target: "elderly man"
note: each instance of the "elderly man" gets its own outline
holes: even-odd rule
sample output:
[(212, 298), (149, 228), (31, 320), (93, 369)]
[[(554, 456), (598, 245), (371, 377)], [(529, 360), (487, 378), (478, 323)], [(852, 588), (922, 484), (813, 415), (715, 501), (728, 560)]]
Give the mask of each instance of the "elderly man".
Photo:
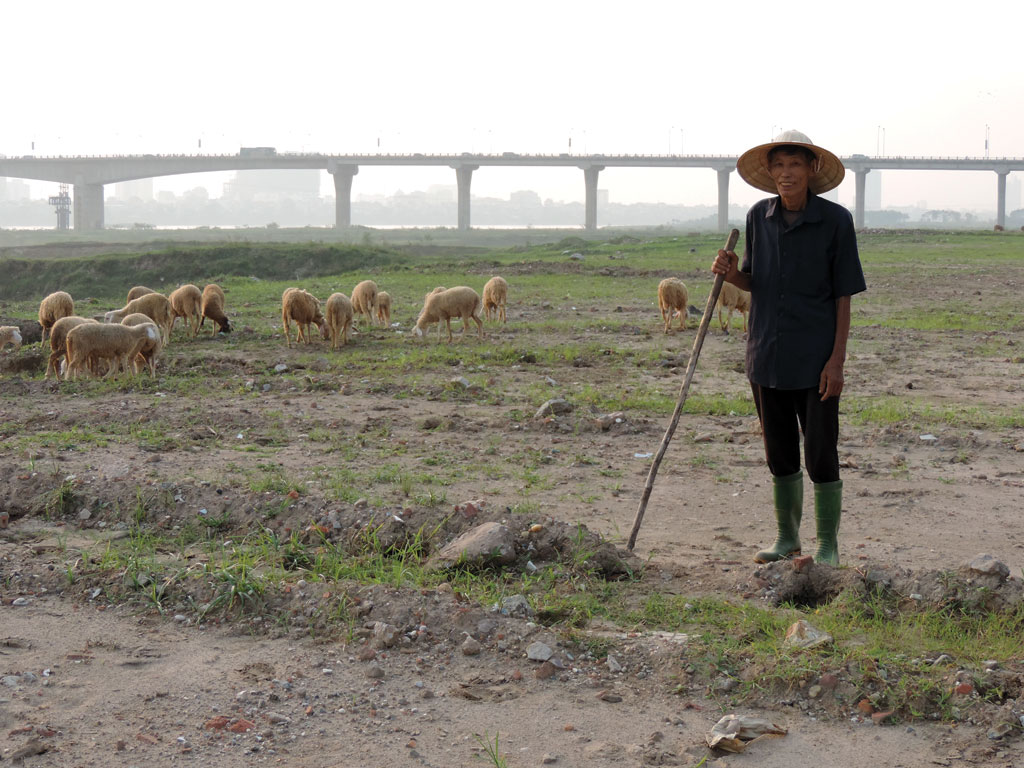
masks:
[(777, 196), (758, 202), (747, 212), (744, 261), (733, 252), (719, 251), (711, 270), (752, 295), (745, 364), (762, 430), (768, 468), (772, 476), (777, 535), (774, 545), (754, 556), (758, 563), (777, 561), (801, 552), (799, 533), (803, 504), (803, 480), (800, 461), (800, 438), (803, 434), (805, 467), (814, 487), (817, 546), (815, 562), (839, 565), (837, 537), (841, 513), (842, 491), (838, 455), (838, 409), (850, 322), (850, 297), (866, 289), (851, 215), (845, 208), (817, 196), (840, 185), (845, 173), (840, 159), (797, 131), (787, 131), (770, 143), (755, 147), (738, 158), (737, 171), (748, 184)]

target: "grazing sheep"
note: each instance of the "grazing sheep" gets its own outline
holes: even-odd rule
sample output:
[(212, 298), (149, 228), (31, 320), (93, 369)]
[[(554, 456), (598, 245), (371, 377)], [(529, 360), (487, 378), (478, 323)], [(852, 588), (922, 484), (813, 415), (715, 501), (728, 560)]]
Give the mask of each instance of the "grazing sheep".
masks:
[(677, 278), (666, 278), (659, 283), (658, 290), (658, 301), (662, 317), (665, 323), (664, 333), (669, 333), (673, 313), (678, 311), (680, 318), (680, 329), (686, 329), (688, 297), (688, 291), (685, 283)]
[[(155, 377), (156, 358), (164, 346), (160, 339), (147, 338), (132, 361), (134, 372), (138, 374), (140, 361), (150, 369), (151, 377)], [(125, 326), (134, 327), (153, 322), (149, 317), (141, 313), (134, 313), (124, 318), (120, 323)]]
[(424, 330), (431, 324), (445, 321), (447, 329), (449, 343), (453, 340), (450, 323), (452, 317), (460, 317), (463, 322), (463, 338), (471, 318), (477, 325), (480, 339), (484, 338), (483, 325), (478, 315), (481, 307), (481, 299), (474, 289), (466, 286), (459, 286), (427, 295), (424, 306), (415, 325), (414, 332), (417, 336), (424, 336)]
[(326, 324), (333, 349), (337, 349), (339, 338), (342, 345), (346, 345), (348, 340), (354, 314), (351, 302), (344, 294), (336, 292), (331, 294), (326, 303)]
[[(19, 327), (14, 326), (0, 326), (0, 351), (9, 344), (12, 344), (15, 351), (21, 347), (22, 342), (22, 338)], [(51, 331), (51, 339), (52, 337), (52, 329)]]
[(200, 321), (200, 328), (208, 317), (217, 324), (218, 328), (213, 328), (213, 334), (220, 332), (227, 333), (233, 330), (228, 317), (224, 314), (225, 294), (219, 285), (211, 283), (205, 286), (202, 293), (201, 309), (202, 317)]
[(85, 323), (97, 324), (97, 320), (72, 315), (61, 318), (52, 326), (50, 334), (50, 353), (44, 378), (48, 378), (52, 372), (55, 377), (59, 377), (60, 371), (58, 364), (66, 355), (66, 338), (69, 331), (73, 328)]
[(316, 324), (322, 338), (327, 338), (327, 328), (319, 300), (307, 291), (295, 288), (287, 288), (282, 295), (282, 323), (286, 337), (288, 347), (291, 347), (290, 330), (289, 320), (294, 320), (297, 326), (296, 344), (302, 341), (308, 345), (310, 338), (310, 324)]
[[(723, 282), (721, 291), (718, 300), (718, 318), (723, 331), (727, 333), (730, 326), (731, 318), (734, 309), (743, 316), (743, 331), (747, 332), (747, 314), (750, 309), (751, 294), (747, 291), (742, 290), (728, 282)], [(723, 308), (728, 310), (725, 322), (722, 318)]]
[(508, 286), (507, 282), (500, 276), (494, 276), (484, 286), (482, 298), (485, 319), (490, 320), (492, 309), (495, 315), (495, 320), (499, 320), (506, 324), (506, 309)]
[(89, 367), (92, 362), (98, 363), (106, 361), (108, 365), (106, 379), (123, 370), (128, 373), (129, 362), (134, 360), (139, 351), (149, 342), (160, 342), (161, 335), (158, 327), (152, 323), (131, 327), (119, 324), (83, 323), (71, 329), (66, 336), (67, 364), (65, 379), (76, 378), (79, 372)]
[(184, 318), (191, 332), (191, 336), (195, 337), (198, 333), (202, 316), (202, 293), (198, 287), (192, 284), (185, 284), (173, 291), (169, 296), (172, 312), (172, 318), (171, 331), (178, 317)]
[(163, 345), (168, 344), (173, 318), (171, 304), (168, 298), (162, 294), (153, 292), (132, 300), (121, 309), (107, 312), (104, 316), (105, 322), (119, 324), (126, 316), (136, 313), (142, 313), (151, 319), (157, 326), (161, 333)]
[(391, 314), (392, 304), (390, 295), (384, 291), (380, 291), (377, 295), (376, 317), (383, 327), (390, 327), (391, 319)]
[(374, 314), (377, 301), (378, 289), (376, 284), (370, 280), (364, 280), (356, 285), (351, 295), (351, 301), (354, 313), (365, 315), (369, 324), (374, 324)]
[(156, 291), (144, 286), (135, 286), (130, 289), (127, 295), (126, 304), (134, 300), (135, 299), (147, 294), (153, 293)]
[(57, 291), (45, 297), (41, 302), (37, 319), (42, 327), (41, 343), (45, 342), (49, 330), (59, 318), (74, 315), (74, 302), (70, 294), (63, 291)]

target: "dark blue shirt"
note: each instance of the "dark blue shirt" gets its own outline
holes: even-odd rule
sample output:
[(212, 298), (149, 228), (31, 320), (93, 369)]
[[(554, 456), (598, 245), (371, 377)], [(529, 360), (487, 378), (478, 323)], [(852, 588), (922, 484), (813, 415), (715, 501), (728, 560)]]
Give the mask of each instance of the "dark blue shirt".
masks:
[(836, 325), (836, 299), (865, 291), (866, 286), (859, 258), (852, 216), (848, 209), (811, 193), (801, 218), (788, 228), (783, 218), (781, 198), (776, 197), (758, 201), (747, 214), (745, 254), (741, 270), (751, 275), (751, 303), (746, 362), (748, 379), (762, 386), (785, 390), (817, 388), (822, 370), (833, 350)]

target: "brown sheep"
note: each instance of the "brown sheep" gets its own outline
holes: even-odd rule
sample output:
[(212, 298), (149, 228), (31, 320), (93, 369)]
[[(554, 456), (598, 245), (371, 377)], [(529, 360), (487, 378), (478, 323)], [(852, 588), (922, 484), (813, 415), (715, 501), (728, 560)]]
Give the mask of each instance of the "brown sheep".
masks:
[(326, 303), (326, 324), (333, 349), (337, 350), (339, 339), (342, 345), (346, 345), (348, 340), (354, 314), (351, 302), (344, 294), (335, 292), (331, 294)]
[(462, 338), (465, 334), (470, 319), (477, 323), (480, 339), (484, 338), (483, 325), (479, 317), (481, 302), (479, 295), (471, 287), (459, 286), (439, 292), (428, 294), (413, 332), (418, 336), (423, 336), (426, 328), (431, 324), (445, 321), (447, 329), (449, 343), (453, 340), (450, 323), (452, 317), (460, 317), (463, 322)]
[(374, 324), (374, 313), (376, 308), (378, 289), (376, 284), (370, 280), (364, 280), (356, 285), (351, 295), (351, 302), (353, 306), (353, 310), (355, 314), (365, 315), (369, 324)]
[(173, 319), (172, 309), (169, 299), (161, 293), (152, 292), (141, 296), (129, 302), (122, 309), (107, 312), (104, 316), (105, 322), (119, 324), (128, 314), (141, 313), (149, 317), (157, 326), (160, 330), (164, 346), (168, 343)]
[(661, 314), (665, 324), (664, 333), (669, 333), (673, 313), (678, 311), (680, 318), (680, 329), (686, 329), (688, 297), (688, 291), (685, 283), (677, 278), (666, 278), (659, 283), (658, 290), (658, 300)]
[(58, 364), (66, 355), (66, 338), (69, 331), (73, 328), (84, 323), (97, 323), (97, 320), (72, 315), (61, 318), (52, 326), (50, 334), (50, 353), (46, 370), (43, 378), (48, 378), (52, 372), (54, 376), (59, 378), (60, 372)]
[(384, 291), (380, 291), (377, 295), (376, 318), (384, 327), (390, 327), (392, 305), (390, 295)]
[(202, 294), (199, 288), (192, 284), (185, 284), (173, 291), (169, 296), (172, 312), (172, 318), (171, 331), (177, 318), (181, 317), (187, 324), (193, 338), (198, 334), (202, 314)]
[(135, 286), (130, 289), (127, 295), (126, 304), (144, 295), (155, 292), (154, 290), (144, 286)]
[(506, 309), (508, 286), (507, 282), (500, 276), (494, 276), (484, 286), (482, 298), (485, 319), (490, 320), (492, 310), (496, 320), (500, 320), (503, 324), (507, 322), (506, 317)]
[[(751, 294), (727, 282), (723, 282), (717, 305), (718, 309), (718, 318), (723, 331), (727, 334), (731, 321), (731, 316), (734, 309), (743, 316), (743, 331), (747, 332), (747, 314), (750, 309)], [(723, 309), (727, 309), (727, 315), (724, 322), (722, 316)]]
[(71, 329), (66, 336), (67, 366), (64, 379), (77, 378), (78, 373), (92, 364), (106, 361), (108, 366), (105, 378), (109, 378), (121, 370), (128, 372), (128, 366), (147, 342), (160, 342), (160, 332), (156, 324), (150, 323), (132, 327), (116, 324), (83, 323)]
[(48, 332), (57, 320), (63, 317), (74, 315), (74, 302), (70, 294), (63, 291), (57, 291), (46, 296), (41, 302), (38, 314), (38, 321), (42, 327), (41, 344), (46, 340)]
[(202, 317), (200, 321), (201, 328), (207, 316), (219, 326), (212, 329), (215, 336), (218, 332), (228, 333), (233, 330), (230, 321), (224, 311), (226, 301), (224, 291), (219, 285), (211, 283), (205, 286), (202, 293), (201, 308)]
[[(132, 361), (134, 372), (139, 373), (139, 366), (140, 362), (149, 368), (151, 377), (155, 378), (156, 359), (163, 347), (162, 340), (147, 338)], [(124, 318), (120, 324), (133, 327), (152, 322), (149, 317), (141, 313), (134, 313)]]
[(310, 341), (310, 324), (316, 324), (322, 338), (328, 337), (326, 322), (321, 310), (321, 306), (319, 300), (307, 291), (295, 288), (287, 288), (282, 295), (282, 323), (288, 347), (291, 347), (290, 328), (289, 321), (294, 320), (297, 327), (296, 343), (303, 342), (307, 345)]

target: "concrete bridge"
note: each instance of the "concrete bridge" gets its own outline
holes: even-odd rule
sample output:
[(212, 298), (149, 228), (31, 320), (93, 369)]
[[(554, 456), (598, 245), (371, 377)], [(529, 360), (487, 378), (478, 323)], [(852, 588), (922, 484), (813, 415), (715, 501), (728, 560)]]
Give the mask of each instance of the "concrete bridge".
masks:
[[(724, 232), (728, 226), (728, 198), (730, 174), (735, 170), (737, 156), (701, 155), (604, 155), (598, 154), (522, 155), (514, 153), (437, 155), (433, 154), (374, 155), (334, 155), (299, 153), (278, 153), (270, 148), (248, 148), (235, 155), (135, 155), (129, 156), (0, 158), (0, 176), (73, 184), (73, 223), (75, 230), (94, 230), (104, 228), (104, 184), (178, 174), (261, 169), (324, 169), (333, 176), (336, 195), (336, 227), (351, 226), (351, 192), (353, 179), (361, 166), (442, 166), (454, 169), (457, 181), (458, 229), (470, 229), (470, 191), (473, 172), (483, 166), (573, 167), (583, 170), (585, 193), (585, 229), (597, 229), (597, 193), (599, 172), (609, 167), (676, 168), (712, 169), (718, 176), (718, 229)], [(864, 227), (865, 177), (872, 169), (992, 171), (997, 175), (997, 225), (1005, 225), (1006, 177), (1012, 171), (1024, 171), (1024, 158), (873, 157), (854, 155), (841, 158), (848, 171), (855, 173), (855, 223), (858, 228)]]

